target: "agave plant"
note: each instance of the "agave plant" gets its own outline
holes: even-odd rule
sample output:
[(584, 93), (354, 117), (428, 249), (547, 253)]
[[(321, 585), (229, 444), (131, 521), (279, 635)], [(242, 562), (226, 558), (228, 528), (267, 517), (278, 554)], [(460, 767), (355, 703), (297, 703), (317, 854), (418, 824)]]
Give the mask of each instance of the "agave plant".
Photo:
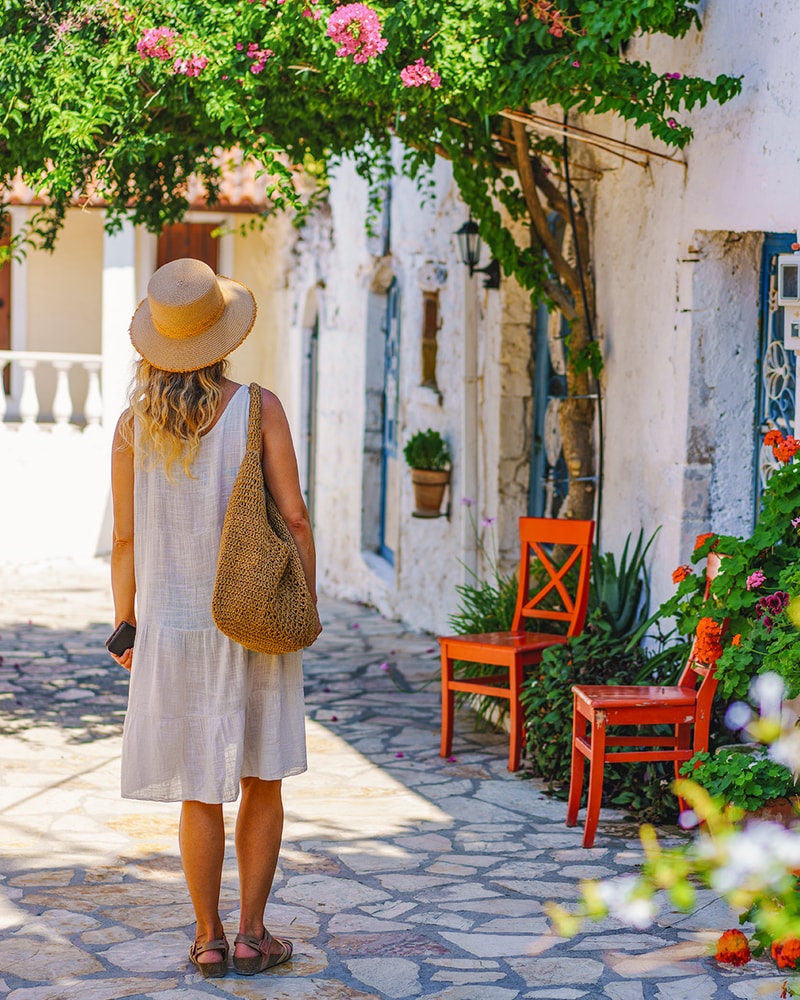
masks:
[(650, 584), (645, 559), (657, 533), (658, 528), (645, 544), (642, 529), (630, 556), (629, 551), (632, 535), (628, 535), (617, 566), (615, 555), (611, 552), (601, 554), (596, 547), (593, 552), (590, 591), (589, 618), (599, 618), (606, 623), (614, 637), (630, 636), (647, 620), (650, 596)]

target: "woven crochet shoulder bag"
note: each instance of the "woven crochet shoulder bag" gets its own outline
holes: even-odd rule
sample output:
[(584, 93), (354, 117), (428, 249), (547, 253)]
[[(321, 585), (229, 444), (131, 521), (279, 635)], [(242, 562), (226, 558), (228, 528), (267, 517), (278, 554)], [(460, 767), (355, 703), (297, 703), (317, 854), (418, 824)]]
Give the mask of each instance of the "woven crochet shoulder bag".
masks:
[(250, 401), (247, 448), (233, 487), (223, 524), (212, 604), (212, 614), (215, 624), (226, 636), (254, 651), (275, 654), (292, 652), (312, 644), (319, 631), (319, 619), (306, 581), (297, 547), (264, 481), (261, 460), (261, 388), (254, 382), (250, 386)]

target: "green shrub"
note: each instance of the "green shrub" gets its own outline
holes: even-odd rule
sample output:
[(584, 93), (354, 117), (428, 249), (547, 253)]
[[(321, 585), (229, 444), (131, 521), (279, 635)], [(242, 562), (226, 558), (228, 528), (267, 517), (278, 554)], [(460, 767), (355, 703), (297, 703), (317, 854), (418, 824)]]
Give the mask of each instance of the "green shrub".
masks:
[(704, 598), (704, 576), (684, 567), (688, 574), (679, 584), (676, 594), (658, 609), (657, 617), (674, 618), (678, 631), (685, 636), (692, 636), (700, 619), (707, 616), (724, 625), (723, 651), (716, 664), (720, 700), (746, 699), (752, 679), (760, 673), (774, 671), (784, 679), (789, 698), (800, 694), (800, 645), (786, 603), (800, 594), (800, 527), (794, 523), (800, 511), (800, 463), (788, 460), (771, 475), (764, 492), (761, 513), (752, 534), (746, 538), (713, 534), (700, 537), (691, 561), (696, 562), (714, 551), (723, 555), (719, 571), (711, 584), (709, 599)]
[(788, 768), (770, 759), (764, 748), (735, 747), (718, 749), (714, 755), (704, 752), (696, 754), (681, 767), (681, 774), (698, 783), (723, 804), (731, 804), (746, 811), (753, 811), (764, 805), (772, 799), (797, 795), (800, 789)]

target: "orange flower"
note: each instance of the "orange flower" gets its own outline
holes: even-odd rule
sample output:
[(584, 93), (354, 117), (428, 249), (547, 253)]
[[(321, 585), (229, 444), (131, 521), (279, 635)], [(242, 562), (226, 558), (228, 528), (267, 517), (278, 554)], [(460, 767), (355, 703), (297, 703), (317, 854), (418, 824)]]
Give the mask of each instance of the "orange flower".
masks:
[(800, 441), (793, 437), (787, 437), (773, 447), (773, 454), (778, 460), (784, 463), (790, 462), (800, 448)]
[(714, 537), (715, 533), (713, 532), (709, 532), (698, 535), (695, 542), (694, 551), (698, 549), (710, 538)]
[(739, 646), (741, 642), (741, 634), (737, 634), (733, 636), (731, 641), (731, 645), (735, 646)]
[(788, 937), (774, 941), (771, 947), (772, 956), (779, 968), (788, 968), (793, 969), (797, 968), (797, 963), (800, 958), (800, 940), (792, 937)]
[(740, 930), (733, 929), (724, 931), (717, 943), (715, 958), (720, 962), (731, 964), (735, 966), (743, 965), (750, 961), (751, 955), (747, 938)]
[(673, 584), (678, 584), (684, 580), (687, 576), (691, 575), (693, 571), (689, 565), (681, 565), (674, 570), (672, 574), (672, 580)]
[(783, 441), (783, 437), (782, 432), (776, 429), (772, 429), (765, 434), (764, 439), (764, 443), (766, 446), (773, 447), (779, 444)]
[(698, 622), (693, 652), (694, 660), (712, 667), (723, 651), (721, 643), (722, 625), (711, 618), (705, 617)]

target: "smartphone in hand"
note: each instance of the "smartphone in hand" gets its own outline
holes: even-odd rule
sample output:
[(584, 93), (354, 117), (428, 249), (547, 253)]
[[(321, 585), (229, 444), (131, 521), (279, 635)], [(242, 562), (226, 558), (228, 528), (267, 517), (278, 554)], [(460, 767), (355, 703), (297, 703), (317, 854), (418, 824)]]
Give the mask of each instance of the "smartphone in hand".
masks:
[(127, 650), (133, 647), (137, 627), (123, 620), (105, 643), (107, 649), (115, 655), (120, 656)]

